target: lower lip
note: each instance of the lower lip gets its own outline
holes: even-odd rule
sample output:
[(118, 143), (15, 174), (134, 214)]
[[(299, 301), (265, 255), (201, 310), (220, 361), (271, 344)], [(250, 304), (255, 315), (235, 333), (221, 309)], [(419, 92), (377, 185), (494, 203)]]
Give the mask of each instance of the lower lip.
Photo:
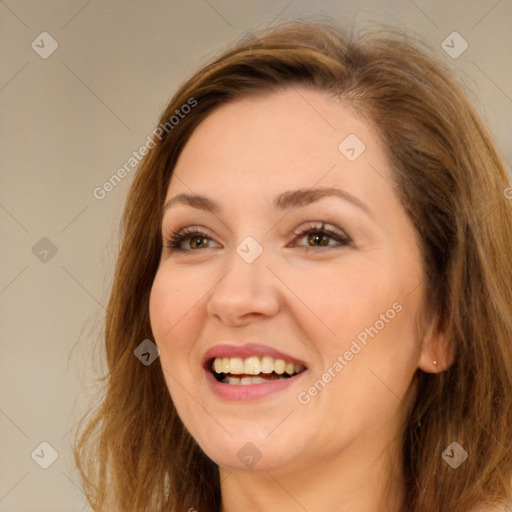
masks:
[(209, 370), (205, 370), (207, 382), (210, 388), (214, 394), (223, 399), (239, 401), (262, 399), (284, 390), (300, 380), (307, 369), (289, 378), (263, 383), (240, 385), (220, 383)]

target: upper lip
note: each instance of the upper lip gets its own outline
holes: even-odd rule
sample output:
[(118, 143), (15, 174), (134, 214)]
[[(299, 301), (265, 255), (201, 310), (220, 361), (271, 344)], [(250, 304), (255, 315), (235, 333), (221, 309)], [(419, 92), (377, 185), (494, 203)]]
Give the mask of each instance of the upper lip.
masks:
[(210, 369), (210, 361), (218, 357), (221, 358), (226, 358), (239, 357), (244, 359), (253, 356), (261, 357), (268, 356), (278, 359), (282, 359), (288, 362), (292, 362), (306, 367), (305, 362), (295, 357), (280, 351), (274, 348), (260, 344), (254, 343), (237, 344), (231, 343), (223, 343), (214, 346), (207, 351), (203, 358), (203, 365), (206, 369)]

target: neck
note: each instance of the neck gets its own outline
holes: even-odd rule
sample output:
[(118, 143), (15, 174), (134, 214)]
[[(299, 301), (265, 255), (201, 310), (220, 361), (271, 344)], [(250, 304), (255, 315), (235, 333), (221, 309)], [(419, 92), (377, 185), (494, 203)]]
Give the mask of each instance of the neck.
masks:
[(241, 512), (247, 510), (254, 512), (321, 512), (399, 512), (403, 497), (402, 466), (398, 455), (400, 446), (398, 442), (385, 451), (379, 450), (369, 439), (354, 446), (345, 447), (335, 458), (331, 453), (328, 457), (316, 459), (312, 464), (310, 458), (306, 464), (300, 465), (300, 456), (295, 463), (285, 467), (255, 471), (233, 471), (221, 467), (220, 472), (222, 503), (220, 512)]

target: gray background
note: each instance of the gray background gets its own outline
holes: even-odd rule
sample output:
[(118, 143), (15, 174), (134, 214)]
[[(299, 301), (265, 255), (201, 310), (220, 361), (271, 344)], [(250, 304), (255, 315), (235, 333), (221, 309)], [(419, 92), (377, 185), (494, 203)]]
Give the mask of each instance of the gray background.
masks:
[[(512, 65), (512, 4), (511, 0), (433, 1), (429, 0), (279, 1), (192, 0), (188, 1), (30, 1), (0, 0), (1, 67), (0, 76), (0, 224), (1, 228), (0, 313), (1, 350), (0, 377), (0, 511), (32, 512), (85, 510), (85, 501), (71, 455), (70, 439), (78, 417), (86, 411), (96, 377), (101, 371), (101, 328), (119, 242), (118, 225), (124, 201), (133, 178), (133, 171), (100, 201), (93, 196), (93, 190), (103, 185), (140, 147), (157, 124), (159, 114), (181, 82), (216, 53), (248, 31), (274, 24), (282, 19), (312, 14), (327, 14), (343, 22), (366, 26), (381, 22), (407, 28), (437, 48), (440, 59), (450, 65), (476, 105), (509, 163), (512, 159)], [(454, 60), (442, 49), (442, 42), (455, 30), (468, 42), (468, 49)], [(59, 43), (56, 51), (44, 60), (31, 46), (34, 40), (41, 51), (50, 49), (48, 36), (37, 37), (46, 31)], [(49, 450), (38, 446), (46, 440), (60, 455), (47, 470), (37, 464), (51, 459)]]

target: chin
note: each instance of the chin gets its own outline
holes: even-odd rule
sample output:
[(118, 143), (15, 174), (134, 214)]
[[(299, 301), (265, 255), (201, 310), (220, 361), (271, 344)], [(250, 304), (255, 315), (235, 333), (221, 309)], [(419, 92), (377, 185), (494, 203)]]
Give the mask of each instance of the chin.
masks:
[(248, 422), (233, 421), (226, 428), (234, 436), (230, 436), (220, 425), (212, 431), (192, 432), (194, 438), (206, 455), (220, 467), (232, 470), (243, 471), (268, 471), (291, 464), (299, 457), (304, 455), (303, 443), (298, 441), (294, 436), (284, 429), (280, 434), (269, 429), (266, 424), (262, 425), (254, 422), (248, 424)]
[(209, 450), (204, 452), (220, 467), (231, 470), (242, 471), (269, 471), (289, 465), (292, 466), (293, 461), (300, 453), (290, 453), (292, 448), (278, 447), (274, 443), (266, 442), (254, 443), (250, 441), (243, 441), (238, 439), (222, 447), (204, 447)]

